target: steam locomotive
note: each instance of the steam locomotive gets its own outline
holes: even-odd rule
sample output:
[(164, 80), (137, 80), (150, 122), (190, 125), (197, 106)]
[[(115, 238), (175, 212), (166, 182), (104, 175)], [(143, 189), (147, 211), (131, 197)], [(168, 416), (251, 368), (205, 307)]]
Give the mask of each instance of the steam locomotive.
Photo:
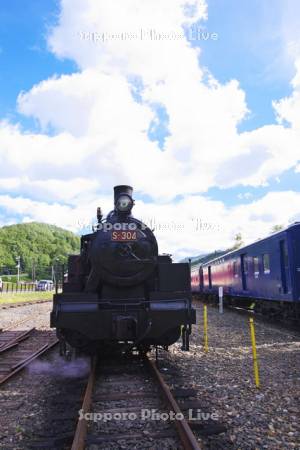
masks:
[(81, 236), (81, 247), (79, 255), (70, 255), (68, 261), (68, 279), (63, 285), (63, 292), (54, 294), (50, 323), (56, 330), (60, 343), (61, 354), (65, 354), (73, 349), (86, 353), (121, 351), (122, 352), (134, 350), (144, 353), (156, 346), (160, 346), (166, 349), (182, 336), (182, 350), (189, 350), (189, 339), (192, 324), (196, 323), (195, 312), (191, 305), (191, 284), (189, 263), (173, 263), (169, 255), (159, 255), (157, 241), (152, 231), (142, 222), (130, 215), (134, 204), (131, 186), (121, 185), (114, 188), (114, 209), (103, 219), (101, 209), (97, 208), (97, 224), (93, 233)]

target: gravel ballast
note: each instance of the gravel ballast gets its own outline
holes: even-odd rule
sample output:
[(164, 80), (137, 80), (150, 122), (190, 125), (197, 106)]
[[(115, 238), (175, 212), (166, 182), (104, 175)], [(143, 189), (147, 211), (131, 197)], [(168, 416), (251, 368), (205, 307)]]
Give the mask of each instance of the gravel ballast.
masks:
[[(193, 388), (196, 392), (202, 422), (224, 426), (225, 432), (213, 435), (202, 435), (203, 449), (258, 449), (300, 449), (299, 405), (300, 401), (300, 334), (268, 323), (255, 321), (261, 388), (257, 389), (254, 384), (252, 355), (248, 317), (226, 310), (222, 316), (214, 307), (208, 307), (208, 336), (209, 352), (205, 353), (203, 347), (203, 304), (196, 302), (198, 323), (194, 328), (189, 352), (183, 352), (179, 342), (170, 348), (169, 353), (159, 351), (159, 367), (167, 382), (173, 388)], [(0, 416), (0, 449), (30, 449), (34, 441), (53, 442), (54, 448), (65, 449), (76, 424), (80, 400), (88, 371), (88, 362), (83, 359), (69, 365), (62, 360), (54, 349), (49, 356), (35, 362), (27, 369), (3, 387), (0, 392), (0, 410), (8, 412)], [(1, 311), (1, 327), (8, 326), (28, 316), (30, 320), (17, 329), (35, 326), (43, 331), (49, 328), (50, 302)], [(55, 444), (55, 436), (60, 436), (63, 440)], [(125, 444), (122, 448), (134, 448)]]
[(167, 359), (170, 365), (180, 368), (181, 376), (180, 387), (183, 379), (186, 386), (195, 388), (198, 393), (197, 397), (203, 405), (203, 412), (218, 415), (216, 422), (226, 426), (227, 432), (203, 438), (204, 448), (211, 449), (300, 449), (300, 334), (288, 331), (281, 327), (260, 321), (255, 323), (258, 358), (261, 388), (257, 389), (254, 382), (252, 352), (248, 317), (226, 310), (221, 316), (216, 308), (208, 307), (208, 336), (209, 352), (205, 353), (203, 347), (203, 303), (196, 302), (198, 324), (194, 328), (189, 353), (182, 352), (178, 343), (172, 347)]
[(52, 309), (52, 302), (45, 302), (43, 303), (34, 303), (0, 310), (0, 329), (10, 328), (13, 330), (26, 329), (34, 327), (41, 330), (45, 330), (49, 329), (50, 319), (50, 312)]

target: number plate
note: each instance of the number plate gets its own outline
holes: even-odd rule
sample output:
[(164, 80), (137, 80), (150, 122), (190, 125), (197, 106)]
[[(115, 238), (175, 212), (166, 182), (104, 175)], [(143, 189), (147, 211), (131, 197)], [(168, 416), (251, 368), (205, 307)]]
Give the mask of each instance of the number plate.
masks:
[(111, 240), (114, 241), (136, 241), (137, 239), (137, 232), (135, 231), (125, 231), (120, 230), (116, 231), (113, 231), (111, 236)]

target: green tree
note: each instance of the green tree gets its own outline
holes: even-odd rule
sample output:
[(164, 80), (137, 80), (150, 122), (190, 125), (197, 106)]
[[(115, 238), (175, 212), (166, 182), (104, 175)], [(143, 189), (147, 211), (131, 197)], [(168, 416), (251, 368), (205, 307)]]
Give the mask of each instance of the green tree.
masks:
[(20, 256), (21, 266), (22, 271), (26, 271), (31, 274), (33, 264), (36, 269), (52, 265), (54, 261), (58, 258), (61, 263), (66, 263), (68, 254), (78, 253), (80, 246), (80, 237), (71, 232), (55, 226), (36, 222), (0, 227), (0, 268), (7, 267), (15, 269), (17, 256)]
[(274, 225), (271, 229), (271, 233), (275, 233), (280, 231), (284, 229), (284, 226), (280, 224), (276, 224), (278, 225)]
[(233, 250), (238, 249), (243, 246), (244, 243), (243, 242), (241, 233), (237, 233), (234, 238), (234, 241)]

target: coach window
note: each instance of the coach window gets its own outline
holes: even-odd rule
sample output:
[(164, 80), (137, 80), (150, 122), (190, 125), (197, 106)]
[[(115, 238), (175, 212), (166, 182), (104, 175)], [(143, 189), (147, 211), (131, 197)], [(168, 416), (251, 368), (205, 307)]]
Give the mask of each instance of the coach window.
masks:
[(270, 259), (269, 254), (263, 254), (262, 257), (263, 266), (263, 270), (264, 274), (269, 274), (270, 272)]
[(253, 257), (253, 261), (254, 273), (254, 277), (257, 278), (258, 278), (259, 274), (259, 258), (257, 257)]
[(238, 277), (238, 266), (237, 261), (234, 261), (233, 264), (233, 273), (235, 278)]
[(248, 273), (248, 259), (246, 254), (245, 253), (243, 261), (244, 265), (244, 272), (246, 276)]

